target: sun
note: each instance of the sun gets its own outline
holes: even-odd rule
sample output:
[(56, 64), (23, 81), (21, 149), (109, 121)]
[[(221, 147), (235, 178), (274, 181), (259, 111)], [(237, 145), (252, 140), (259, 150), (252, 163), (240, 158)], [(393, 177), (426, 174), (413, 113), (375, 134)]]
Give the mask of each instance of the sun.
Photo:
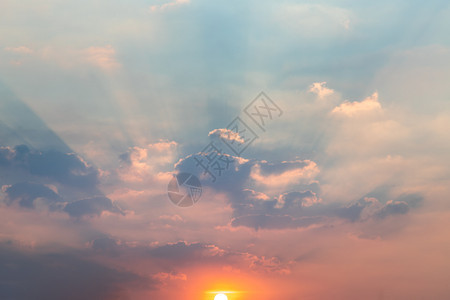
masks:
[(214, 300), (228, 300), (228, 297), (224, 294), (220, 293), (222, 294), (217, 294), (214, 298)]

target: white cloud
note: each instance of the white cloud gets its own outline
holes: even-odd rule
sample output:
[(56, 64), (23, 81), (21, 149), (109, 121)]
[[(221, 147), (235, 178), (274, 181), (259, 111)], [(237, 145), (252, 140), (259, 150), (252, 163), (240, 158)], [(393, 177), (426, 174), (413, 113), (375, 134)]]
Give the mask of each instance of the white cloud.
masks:
[(190, 0), (174, 0), (176, 1), (166, 3), (164, 4), (157, 5), (153, 5), (150, 7), (150, 11), (160, 11), (175, 7), (183, 4), (187, 4), (190, 3)]
[(378, 100), (378, 92), (374, 92), (370, 97), (368, 97), (361, 102), (356, 102), (358, 101), (352, 102), (346, 101), (337, 107), (334, 108), (332, 112), (333, 114), (349, 116), (350, 117), (360, 114), (364, 114), (370, 112), (382, 111), (381, 105)]
[(208, 136), (211, 137), (211, 136), (215, 137), (219, 137), (227, 140), (231, 142), (237, 142), (242, 144), (246, 142), (245, 141), (244, 138), (241, 137), (238, 132), (234, 132), (234, 131), (228, 129), (220, 128), (221, 129), (216, 129), (210, 132), (209, 132)]
[(145, 146), (147, 147), (133, 147), (125, 154), (121, 156), (123, 160), (124, 164), (118, 169), (118, 173), (121, 179), (127, 182), (148, 182), (149, 180), (166, 181), (170, 180), (170, 174), (163, 172), (164, 167), (171, 165), (176, 160), (176, 153), (177, 143), (173, 141), (169, 141), (159, 140), (161, 141)]
[(330, 89), (325, 86), (326, 82), (314, 82), (309, 88), (309, 92), (311, 92), (315, 94), (321, 99), (325, 98), (327, 96), (334, 94), (334, 90), (332, 89)]
[(319, 169), (316, 163), (312, 161), (306, 160), (307, 161), (302, 161), (284, 162), (280, 165), (276, 165), (279, 167), (284, 165), (287, 166), (291, 165), (292, 167), (285, 170), (280, 171), (276, 172), (265, 172), (262, 170), (264, 166), (268, 164), (264, 162), (257, 163), (253, 165), (251, 170), (250, 177), (256, 182), (265, 186), (274, 188), (278, 188), (285, 187), (289, 185), (303, 183), (310, 183), (319, 174)]

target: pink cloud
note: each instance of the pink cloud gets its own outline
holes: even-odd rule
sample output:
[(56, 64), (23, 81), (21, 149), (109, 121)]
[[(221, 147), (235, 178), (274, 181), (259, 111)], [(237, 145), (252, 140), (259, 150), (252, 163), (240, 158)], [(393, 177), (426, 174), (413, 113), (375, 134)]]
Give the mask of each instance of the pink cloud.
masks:
[(34, 50), (25, 46), (21, 46), (17, 47), (5, 47), (4, 50), (8, 52), (11, 52), (21, 54), (30, 54), (34, 53)]
[(83, 52), (85, 58), (88, 62), (101, 68), (107, 70), (111, 70), (116, 69), (121, 65), (117, 62), (116, 57), (116, 50), (110, 45), (102, 47), (97, 47), (93, 46), (86, 49)]

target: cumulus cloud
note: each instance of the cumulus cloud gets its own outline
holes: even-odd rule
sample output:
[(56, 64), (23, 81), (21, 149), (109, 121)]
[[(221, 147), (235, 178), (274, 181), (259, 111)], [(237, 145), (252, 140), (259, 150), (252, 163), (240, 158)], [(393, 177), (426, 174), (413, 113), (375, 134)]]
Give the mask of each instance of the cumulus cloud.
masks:
[(297, 192), (290, 192), (284, 193), (279, 196), (277, 200), (277, 206), (285, 208), (300, 207), (304, 207), (311, 206), (322, 201), (318, 198), (317, 194), (311, 191), (305, 191), (301, 192), (295, 191)]
[[(417, 202), (416, 195), (403, 195), (401, 199), (389, 200), (384, 204), (377, 199), (372, 197), (366, 197), (348, 205), (340, 208), (336, 211), (339, 217), (345, 218), (351, 221), (365, 221), (369, 219), (383, 219), (390, 216), (403, 215), (409, 212), (410, 208), (415, 206)], [(400, 200), (402, 199), (407, 201)]]
[(407, 214), (416, 202), (414, 195), (406, 195), (401, 199), (407, 199), (406, 201), (399, 199), (386, 201), (384, 204), (378, 199), (371, 197), (367, 197), (349, 204), (333, 202), (323, 203), (312, 191), (306, 191), (302, 192), (292, 192), (281, 195), (278, 200), (269, 201), (261, 199), (253, 199), (248, 197), (234, 203), (234, 217), (230, 224), (233, 228), (242, 226), (258, 230), (262, 229), (273, 230), (291, 229), (308, 227), (314, 225), (321, 226), (341, 221), (360, 222), (367, 222), (372, 220), (376, 220), (380, 221), (392, 216)]
[(338, 106), (333, 109), (332, 114), (341, 115), (351, 117), (358, 115), (362, 115), (373, 112), (381, 112), (382, 110), (381, 104), (378, 100), (378, 92), (375, 92), (370, 96), (366, 98), (360, 102), (354, 101), (356, 102), (349, 102), (347, 101)]
[(216, 129), (210, 132), (208, 136), (211, 137), (216, 137), (221, 138), (233, 143), (234, 142), (244, 144), (245, 142), (244, 138), (240, 136), (238, 132), (233, 131), (229, 129), (222, 128), (220, 129)]
[(292, 184), (307, 183), (311, 183), (319, 172), (319, 169), (316, 163), (312, 161), (307, 160), (305, 161), (296, 161), (276, 163), (269, 163), (265, 161), (257, 162), (254, 163), (251, 169), (250, 177), (256, 182), (263, 185), (274, 187), (285, 187)]
[(57, 192), (56, 188), (44, 184), (29, 182), (21, 182), (11, 185), (3, 185), (2, 190), (6, 195), (5, 202), (8, 206), (16, 203), (20, 206), (26, 208), (40, 208), (44, 205), (49, 209), (53, 211), (63, 211), (74, 217), (79, 218), (83, 216), (99, 216), (104, 212), (119, 213), (123, 214), (122, 210), (115, 205), (109, 198), (100, 196), (79, 200), (69, 202)]
[(115, 205), (109, 198), (105, 197), (96, 197), (92, 198), (79, 200), (65, 204), (64, 211), (68, 213), (70, 216), (78, 218), (84, 216), (99, 216), (104, 212), (119, 213), (123, 214), (122, 210)]
[(26, 171), (30, 175), (42, 178), (47, 178), (55, 182), (76, 188), (82, 188), (93, 191), (99, 182), (98, 177), (98, 170), (90, 165), (79, 156), (73, 153), (65, 153), (53, 150), (43, 151), (33, 150), (24, 145), (20, 145), (13, 148), (9, 147), (2, 147), (0, 153), (0, 163), (8, 167), (18, 170)]
[(49, 205), (56, 203), (64, 201), (59, 194), (49, 187), (45, 185), (29, 182), (21, 182), (11, 185), (6, 185), (2, 187), (2, 191), (7, 195), (6, 199), (6, 203), (10, 205), (14, 202), (17, 201), (19, 205), (23, 207), (34, 208), (35, 206), (35, 200), (40, 199), (38, 198), (45, 200)]
[(120, 155), (119, 157), (122, 164), (117, 171), (120, 178), (125, 182), (136, 183), (142, 182), (166, 180), (170, 179), (170, 174), (166, 173), (172, 163), (173, 164), (176, 158), (177, 143), (173, 141), (161, 140), (155, 143), (149, 144), (145, 147), (130, 147), (128, 151)]
[(334, 90), (326, 87), (326, 82), (314, 82), (309, 88), (309, 92), (311, 92), (317, 95), (319, 99), (322, 99), (334, 93)]

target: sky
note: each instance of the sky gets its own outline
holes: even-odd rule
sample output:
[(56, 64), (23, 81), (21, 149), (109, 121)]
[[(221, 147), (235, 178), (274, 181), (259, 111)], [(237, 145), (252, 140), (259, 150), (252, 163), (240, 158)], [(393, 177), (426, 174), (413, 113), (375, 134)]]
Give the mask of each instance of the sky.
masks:
[(414, 299), (449, 299), (450, 257), (450, 83), (450, 7), (447, 1), (368, 1), (166, 0), (24, 1), (2, 0), (0, 4), (0, 299), (211, 300), (219, 293), (225, 293), (229, 300)]

